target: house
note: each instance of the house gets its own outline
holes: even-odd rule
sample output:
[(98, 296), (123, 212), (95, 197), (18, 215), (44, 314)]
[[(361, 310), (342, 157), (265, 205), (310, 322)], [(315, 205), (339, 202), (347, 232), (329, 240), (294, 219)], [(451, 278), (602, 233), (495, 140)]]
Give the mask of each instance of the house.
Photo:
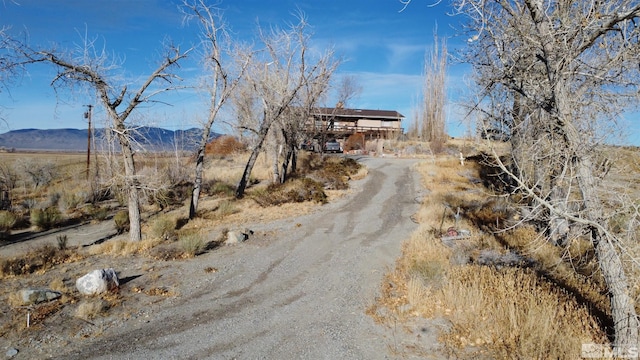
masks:
[(316, 108), (312, 113), (307, 125), (306, 132), (312, 137), (324, 136), (336, 138), (344, 138), (356, 133), (360, 133), (365, 134), (367, 138), (390, 138), (403, 134), (402, 121), (405, 117), (397, 111), (389, 110), (349, 109), (338, 107), (333, 108)]

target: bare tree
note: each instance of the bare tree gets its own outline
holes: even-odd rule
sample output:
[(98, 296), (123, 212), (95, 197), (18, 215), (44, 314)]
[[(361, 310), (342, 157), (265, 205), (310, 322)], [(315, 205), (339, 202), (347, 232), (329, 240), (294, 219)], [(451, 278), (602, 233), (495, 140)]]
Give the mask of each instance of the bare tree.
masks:
[(189, 211), (189, 220), (196, 216), (203, 177), (205, 150), (211, 134), (211, 128), (224, 106), (231, 97), (244, 73), (251, 59), (250, 52), (244, 52), (249, 55), (245, 57), (240, 61), (234, 63), (239, 66), (235, 74), (231, 73), (233, 64), (232, 58), (234, 53), (230, 47), (231, 42), (219, 9), (208, 5), (202, 0), (183, 0), (183, 11), (185, 15), (185, 20), (197, 20), (201, 31), (201, 42), (203, 64), (208, 75), (204, 82), (203, 87), (208, 94), (209, 102), (209, 108), (207, 118), (202, 127), (202, 133), (197, 145), (194, 180)]
[(58, 50), (35, 50), (30, 48), (25, 44), (21, 44), (17, 49), (24, 58), (24, 63), (47, 63), (53, 65), (58, 71), (52, 82), (52, 86), (58, 91), (70, 90), (76, 86), (87, 87), (95, 92), (99, 102), (104, 108), (112, 126), (110, 130), (114, 132), (119, 143), (124, 165), (124, 182), (128, 200), (128, 208), (130, 223), (130, 241), (141, 241), (140, 197), (139, 192), (141, 186), (136, 170), (131, 126), (126, 122), (140, 104), (156, 102), (155, 98), (159, 95), (175, 88), (175, 82), (180, 79), (168, 70), (178, 65), (179, 61), (187, 56), (187, 52), (182, 52), (178, 47), (168, 46), (159, 66), (139, 85), (136, 91), (130, 91), (128, 85), (123, 85), (117, 91), (116, 77), (111, 73), (121, 66), (115, 62), (103, 51), (99, 51), (95, 46), (95, 40), (91, 41), (85, 39), (84, 47), (68, 53)]
[[(16, 41), (10, 36), (9, 32), (10, 28), (4, 26), (0, 28), (0, 93), (7, 92), (12, 82), (19, 74), (23, 69), (23, 63), (16, 56), (16, 52), (11, 50), (16, 48)], [(6, 122), (2, 115), (2, 107), (0, 107), (0, 121)]]
[[(289, 173), (289, 165), (291, 168), (290, 173), (295, 173), (297, 165), (297, 150), (305, 135), (305, 127), (310, 119), (315, 108), (327, 94), (327, 92), (330, 88), (330, 80), (339, 65), (340, 61), (333, 61), (333, 52), (329, 51), (324, 55), (325, 61), (318, 62), (318, 67), (314, 74), (308, 77), (297, 97), (292, 104), (283, 115), (278, 123), (285, 149), (281, 169), (279, 173), (279, 182), (284, 184)], [(354, 78), (349, 77), (350, 81), (342, 82), (343, 86), (340, 88), (344, 93), (339, 95), (345, 102), (350, 98), (356, 95), (357, 83)]]
[(337, 87), (337, 96), (339, 107), (347, 108), (351, 107), (351, 101), (361, 95), (363, 89), (356, 76), (352, 75), (348, 75), (341, 77)]
[(34, 190), (41, 186), (48, 186), (58, 175), (56, 165), (51, 161), (36, 160), (31, 158), (25, 158), (20, 160), (14, 165), (19, 169), (21, 173), (27, 175), (29, 179), (33, 184)]
[(448, 54), (446, 41), (438, 38), (437, 34), (434, 34), (434, 45), (425, 57), (422, 111), (421, 117), (422, 123), (421, 131), (423, 140), (431, 142), (434, 151), (438, 151), (446, 141), (445, 124), (446, 126), (446, 101), (447, 103), (446, 91), (447, 58)]
[[(514, 187), (531, 198), (534, 209), (545, 209), (531, 214), (548, 214), (550, 233), (557, 232), (586, 234), (592, 242), (609, 295), (615, 335), (614, 347), (621, 354), (638, 344), (638, 320), (622, 258), (625, 254), (624, 242), (611, 231), (601, 199), (602, 189), (597, 177), (604, 176), (598, 163), (602, 155), (598, 151), (606, 135), (604, 127), (614, 123), (621, 111), (638, 102), (640, 49), (640, 5), (637, 1), (621, 0), (608, 1), (590, 0), (584, 1), (512, 0), (506, 1), (456, 0), (457, 9), (469, 17), (469, 44), (466, 60), (474, 66), (482, 93), (482, 103), (476, 106), (483, 114), (509, 126), (513, 152), (513, 167), (501, 164), (503, 171), (512, 178)], [(506, 122), (497, 117), (508, 117)], [(629, 264), (635, 264), (635, 259), (630, 259)], [(503, 109), (496, 107), (502, 101)]]
[(253, 110), (259, 110), (259, 127), (253, 130), (257, 137), (250, 156), (235, 192), (235, 197), (243, 197), (249, 177), (259, 153), (272, 125), (282, 117), (290, 107), (296, 105), (295, 100), (299, 97), (302, 90), (307, 84), (324, 77), (323, 72), (327, 71), (332, 57), (332, 52), (321, 54), (315, 59), (310, 53), (308, 26), (304, 15), (299, 14), (298, 18), (299, 22), (288, 29), (272, 29), (268, 34), (260, 29), (260, 39), (266, 48), (261, 53), (255, 54), (247, 73), (243, 94), (249, 98), (240, 101), (246, 114)]
[[(309, 112), (305, 114), (305, 133), (304, 140), (311, 144), (314, 151), (324, 152), (324, 145), (328, 139), (328, 133), (333, 129), (335, 120), (338, 113), (344, 109), (350, 107), (351, 101), (359, 96), (362, 91), (362, 87), (359, 83), (357, 77), (351, 75), (347, 75), (340, 78), (337, 84), (330, 83), (329, 86), (333, 93), (335, 102), (334, 104), (323, 106), (326, 108), (331, 108), (331, 112), (327, 117), (325, 109), (320, 110), (315, 106), (328, 98), (324, 92), (318, 94), (318, 99), (311, 103), (314, 106), (302, 106)], [(338, 59), (331, 70), (330, 76), (334, 73), (338, 66), (342, 63), (342, 59)], [(321, 113), (324, 120), (314, 123), (313, 118), (317, 116)], [(314, 85), (308, 89), (307, 94), (313, 94)], [(314, 144), (315, 140), (320, 144)], [(322, 88), (327, 87), (324, 84)]]

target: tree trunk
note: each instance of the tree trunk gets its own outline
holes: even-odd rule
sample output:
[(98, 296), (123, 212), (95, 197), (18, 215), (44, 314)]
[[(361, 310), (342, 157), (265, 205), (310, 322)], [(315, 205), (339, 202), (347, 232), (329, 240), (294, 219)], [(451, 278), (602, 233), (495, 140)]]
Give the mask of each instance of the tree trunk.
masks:
[[(586, 218), (599, 226), (591, 226), (591, 235), (599, 265), (601, 269), (609, 295), (615, 335), (614, 346), (622, 351), (629, 350), (629, 346), (635, 349), (638, 345), (638, 328), (640, 324), (635, 309), (634, 301), (630, 295), (630, 290), (620, 255), (612, 242), (614, 239), (607, 232), (607, 227), (602, 208), (602, 203), (598, 196), (596, 182), (593, 174), (594, 166), (591, 160), (592, 153), (585, 153), (581, 151), (572, 155), (572, 160), (575, 167), (579, 189), (581, 193)], [(579, 146), (581, 137), (577, 129), (565, 121), (558, 121), (558, 127), (565, 136), (566, 145), (568, 149), (574, 149)], [(560, 97), (558, 103), (560, 109), (564, 108), (567, 97)], [(564, 120), (569, 119), (568, 112), (565, 112)]]
[(636, 314), (634, 302), (630, 295), (629, 285), (620, 256), (611, 239), (603, 231), (605, 224), (601, 208), (601, 203), (595, 191), (595, 180), (591, 171), (592, 165), (589, 157), (580, 159), (576, 158), (579, 184), (583, 196), (586, 213), (589, 219), (600, 224), (600, 228), (592, 227), (591, 234), (599, 264), (609, 293), (610, 302), (615, 335), (614, 347), (625, 353), (632, 347), (638, 347), (638, 329), (640, 325)]
[(134, 157), (133, 152), (129, 144), (128, 139), (123, 139), (128, 135), (124, 134), (119, 134), (125, 168), (125, 179), (126, 189), (128, 196), (128, 209), (130, 226), (129, 233), (131, 241), (140, 241), (142, 237), (141, 232), (140, 200), (138, 191), (139, 185), (136, 176)]
[(241, 178), (235, 191), (235, 197), (239, 198), (243, 197), (249, 178), (265, 139), (268, 133), (271, 123), (264, 117), (260, 129), (258, 133), (258, 140), (246, 164), (245, 169)]
[(194, 183), (192, 191), (189, 212), (189, 218), (190, 220), (195, 218), (197, 213), (198, 206), (202, 183), (204, 162), (205, 153), (206, 145), (205, 141), (204, 146), (201, 144), (197, 151), (196, 158), (196, 163), (195, 172)]
[(274, 152), (273, 156), (274, 156), (272, 164), (273, 177), (272, 180), (273, 183), (276, 184), (278, 183), (280, 179), (279, 166), (279, 158), (282, 151), (282, 145), (278, 145), (276, 140), (276, 143), (274, 147)]
[(260, 151), (260, 147), (255, 147), (252, 152), (248, 161), (245, 167), (245, 169), (237, 187), (235, 193), (235, 198), (242, 198), (244, 194), (247, 184), (249, 177), (254, 166)]
[(614, 246), (605, 235), (596, 229), (592, 229), (592, 236), (593, 240), (596, 244), (595, 248), (599, 264), (608, 289), (615, 335), (614, 347), (620, 350), (622, 354), (628, 353), (631, 348), (636, 348), (638, 344), (638, 330), (639, 324), (635, 309), (634, 301), (629, 294), (630, 290), (620, 257)]
[(288, 149), (284, 159), (282, 165), (280, 176), (280, 183), (284, 183), (287, 179), (288, 175), (287, 171), (289, 166), (289, 163), (292, 157), (292, 151), (290, 147), (288, 147)]
[(295, 174), (297, 171), (297, 149), (295, 144), (292, 144), (292, 148), (291, 169), (291, 174)]
[(291, 154), (290, 151), (290, 145), (291, 139), (292, 137), (288, 135), (288, 133), (283, 129), (282, 128), (282, 133), (284, 141), (284, 145), (286, 146), (287, 150), (285, 155), (283, 161), (280, 173), (279, 183), (283, 184), (286, 181), (287, 177), (287, 171), (290, 159)]

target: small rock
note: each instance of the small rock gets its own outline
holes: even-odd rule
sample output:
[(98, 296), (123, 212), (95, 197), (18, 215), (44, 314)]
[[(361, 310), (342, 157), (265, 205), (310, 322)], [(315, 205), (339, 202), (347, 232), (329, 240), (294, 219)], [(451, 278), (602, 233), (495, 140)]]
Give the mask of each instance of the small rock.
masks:
[(14, 348), (9, 348), (6, 353), (6, 357), (9, 358), (13, 357), (18, 354), (18, 350)]
[(114, 269), (110, 268), (107, 269), (95, 270), (81, 277), (76, 280), (76, 288), (84, 295), (91, 295), (100, 294), (119, 287), (119, 283), (117, 275)]
[(59, 292), (47, 289), (23, 289), (19, 291), (19, 297), (23, 305), (29, 305), (36, 304), (53, 300), (57, 299), (61, 297), (61, 293)]

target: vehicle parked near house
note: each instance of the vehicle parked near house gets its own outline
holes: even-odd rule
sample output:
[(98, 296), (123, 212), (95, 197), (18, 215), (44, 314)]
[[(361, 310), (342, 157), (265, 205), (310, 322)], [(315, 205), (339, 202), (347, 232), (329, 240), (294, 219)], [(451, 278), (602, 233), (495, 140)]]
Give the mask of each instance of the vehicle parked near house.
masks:
[(324, 146), (324, 152), (331, 153), (342, 153), (343, 151), (341, 144), (337, 141), (337, 140), (334, 139), (327, 141)]

